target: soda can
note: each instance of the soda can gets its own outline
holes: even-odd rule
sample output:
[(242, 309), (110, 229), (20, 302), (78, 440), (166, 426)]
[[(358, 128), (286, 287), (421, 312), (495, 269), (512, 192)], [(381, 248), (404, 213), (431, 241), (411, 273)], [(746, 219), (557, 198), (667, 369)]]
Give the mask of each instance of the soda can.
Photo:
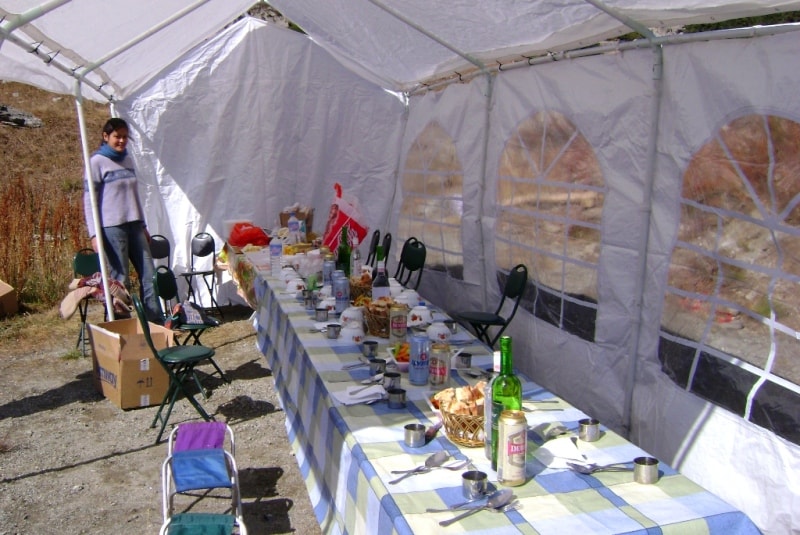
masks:
[(409, 382), (413, 385), (421, 386), (427, 385), (429, 376), (429, 363), (430, 343), (429, 338), (425, 335), (413, 335), (409, 343)]
[(333, 255), (327, 254), (323, 262), (323, 285), (332, 285), (333, 273), (335, 270), (335, 261)]
[(527, 433), (527, 421), (524, 412), (517, 410), (505, 410), (500, 414), (499, 421), (498, 440), (497, 479), (498, 483), (505, 486), (518, 486), (524, 484), (526, 479)]

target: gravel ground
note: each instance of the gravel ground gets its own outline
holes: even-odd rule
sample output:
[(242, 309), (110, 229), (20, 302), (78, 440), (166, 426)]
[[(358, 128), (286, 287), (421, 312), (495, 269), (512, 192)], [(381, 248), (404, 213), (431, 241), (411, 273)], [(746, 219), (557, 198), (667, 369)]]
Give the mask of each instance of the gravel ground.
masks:
[[(58, 329), (42, 329), (38, 340), (0, 344), (0, 534), (85, 534), (109, 533), (156, 534), (161, 524), (160, 467), (166, 453), (166, 443), (154, 444), (157, 430), (149, 428), (157, 407), (123, 411), (102, 397), (93, 387), (91, 358), (62, 359), (74, 346), (80, 324), (77, 314)], [(255, 344), (255, 336), (249, 319), (249, 308), (223, 309), (227, 317), (222, 326), (203, 335), (203, 342), (217, 350), (215, 359), (232, 381), (229, 385), (202, 372), (205, 384), (212, 389), (209, 399), (200, 402), (215, 419), (228, 422), (234, 430), (246, 525), (250, 534), (320, 533), (296, 460), (290, 448), (271, 373)], [(187, 498), (176, 502), (185, 509), (225, 511), (230, 503), (218, 497), (193, 502)], [(187, 402), (179, 400), (169, 424), (201, 420)], [(94, 304), (90, 313), (90, 322), (102, 321), (102, 307)], [(211, 373), (211, 366), (202, 366), (199, 371)]]

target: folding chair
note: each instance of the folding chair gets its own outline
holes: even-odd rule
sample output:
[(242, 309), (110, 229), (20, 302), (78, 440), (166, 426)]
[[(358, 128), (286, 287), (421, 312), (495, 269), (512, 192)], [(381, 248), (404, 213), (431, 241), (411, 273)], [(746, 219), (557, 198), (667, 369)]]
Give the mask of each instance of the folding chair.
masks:
[[(223, 316), (214, 296), (215, 284), (216, 276), (214, 268), (215, 244), (213, 236), (205, 232), (197, 233), (192, 239), (191, 244), (191, 261), (190, 270), (182, 273), (181, 276), (185, 278), (188, 286), (187, 299), (202, 306), (197, 300), (197, 293), (194, 287), (195, 278), (203, 281), (209, 293), (211, 304), (211, 309), (216, 311), (221, 317)], [(207, 259), (210, 255), (210, 268), (202, 269), (198, 269), (196, 263), (197, 259)]]
[(147, 343), (154, 356), (169, 374), (169, 386), (150, 427), (155, 428), (157, 423), (161, 421), (161, 426), (155, 443), (160, 442), (179, 393), (182, 393), (203, 419), (207, 421), (213, 420), (185, 386), (185, 381), (194, 377), (194, 369), (196, 365), (213, 357), (215, 353), (213, 349), (201, 345), (183, 346), (173, 346), (158, 350), (153, 343), (148, 322), (146, 318), (143, 306), (137, 295), (131, 295), (133, 303)]
[[(189, 422), (180, 424), (172, 430), (168, 439), (168, 454), (162, 466), (162, 509), (164, 521), (161, 533), (232, 533), (234, 525), (238, 525), (240, 533), (246, 533), (242, 513), (241, 495), (235, 458), (235, 439), (232, 429), (225, 422)], [(190, 495), (196, 498), (206, 498), (216, 489), (230, 489), (231, 514), (189, 513), (173, 514), (176, 495)], [(224, 445), (228, 438), (227, 450)], [(206, 526), (201, 531), (200, 526)], [(195, 493), (202, 490), (200, 495)]]
[(391, 247), (392, 241), (392, 234), (387, 232), (384, 236), (382, 242), (385, 264), (387, 267), (387, 277), (388, 275), (388, 265), (389, 255)]
[[(501, 299), (495, 312), (479, 311), (468, 311), (454, 314), (455, 318), (461, 322), (467, 322), (472, 326), (478, 338), (492, 348), (508, 326), (515, 315), (527, 284), (528, 271), (524, 264), (519, 264), (511, 269), (505, 284)], [(500, 314), (507, 299), (514, 301), (513, 308), (510, 314), (504, 317)], [(490, 327), (499, 327), (498, 332), (492, 337), (489, 332)]]
[[(78, 251), (73, 258), (73, 273), (75, 278), (89, 277), (100, 271), (100, 266), (99, 255), (92, 248), (83, 248)], [(76, 349), (81, 347), (83, 356), (86, 356), (86, 349), (88, 338), (88, 333), (87, 320), (89, 303), (93, 298), (90, 296), (86, 296), (79, 302), (78, 307), (81, 323), (80, 330), (76, 345)]]
[(413, 287), (414, 290), (418, 289), (421, 279), (426, 258), (426, 248), (424, 244), (415, 237), (410, 237), (405, 242), (402, 249), (398, 266), (396, 271), (394, 277), (400, 284), (406, 287), (412, 287), (408, 285), (414, 273), (417, 274), (415, 283)]
[[(181, 302), (178, 293), (177, 281), (174, 274), (168, 266), (158, 266), (153, 279), (154, 289), (160, 300), (161, 313), (166, 323), (170, 313), (175, 305)], [(214, 327), (206, 323), (181, 323), (172, 330), (186, 336), (175, 338), (180, 345), (187, 345), (190, 340), (196, 345), (201, 345), (200, 336), (207, 330)], [(224, 382), (230, 382), (213, 358), (208, 358), (209, 361)], [(192, 377), (206, 400), (207, 396), (196, 373)]]

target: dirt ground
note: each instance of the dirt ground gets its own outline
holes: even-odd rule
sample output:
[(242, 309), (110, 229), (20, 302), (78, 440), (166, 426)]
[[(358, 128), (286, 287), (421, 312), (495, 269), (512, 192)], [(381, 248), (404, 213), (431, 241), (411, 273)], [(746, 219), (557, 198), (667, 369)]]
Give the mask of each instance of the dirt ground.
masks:
[[(161, 524), (160, 467), (166, 453), (166, 443), (154, 444), (158, 430), (149, 428), (157, 407), (123, 411), (104, 398), (93, 387), (91, 358), (62, 359), (74, 347), (80, 325), (77, 313), (61, 329), (43, 330), (37, 340), (27, 343), (3, 343), (0, 347), (0, 535), (21, 534), (102, 534), (111, 533), (156, 534)], [(217, 376), (200, 375), (213, 392), (202, 404), (215, 419), (228, 422), (234, 429), (245, 521), (250, 534), (320, 533), (295, 459), (289, 445), (271, 373), (255, 344), (255, 336), (247, 307), (226, 308), (224, 325), (203, 335), (203, 342), (217, 350), (215, 359), (233, 382), (225, 384)], [(197, 501), (183, 499), (176, 503), (184, 509), (226, 511), (230, 502), (220, 497)], [(169, 424), (201, 419), (188, 403), (179, 400)], [(102, 322), (102, 307), (96, 303), (90, 312), (90, 322)], [(210, 373), (211, 366), (203, 366), (199, 371)]]

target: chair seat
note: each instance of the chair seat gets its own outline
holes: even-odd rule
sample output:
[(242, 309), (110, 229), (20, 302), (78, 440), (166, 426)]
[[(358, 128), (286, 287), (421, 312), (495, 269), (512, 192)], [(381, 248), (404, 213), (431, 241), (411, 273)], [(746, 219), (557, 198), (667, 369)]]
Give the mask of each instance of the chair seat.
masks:
[(229, 535), (233, 532), (234, 522), (234, 516), (225, 514), (195, 513), (180, 513), (172, 516), (165, 532), (169, 535)]
[(488, 312), (472, 311), (474, 312), (465, 312), (457, 314), (459, 319), (472, 323), (477, 323), (495, 326), (503, 325), (507, 322), (504, 318), (494, 313)]
[(232, 482), (224, 451), (220, 449), (201, 449), (175, 452), (172, 459), (172, 471), (176, 492), (183, 492), (203, 489), (226, 488), (231, 488)]
[(200, 345), (193, 345), (191, 346), (173, 346), (158, 350), (159, 357), (165, 362), (170, 364), (174, 364), (200, 361), (211, 358), (215, 355), (215, 351), (211, 348)]

